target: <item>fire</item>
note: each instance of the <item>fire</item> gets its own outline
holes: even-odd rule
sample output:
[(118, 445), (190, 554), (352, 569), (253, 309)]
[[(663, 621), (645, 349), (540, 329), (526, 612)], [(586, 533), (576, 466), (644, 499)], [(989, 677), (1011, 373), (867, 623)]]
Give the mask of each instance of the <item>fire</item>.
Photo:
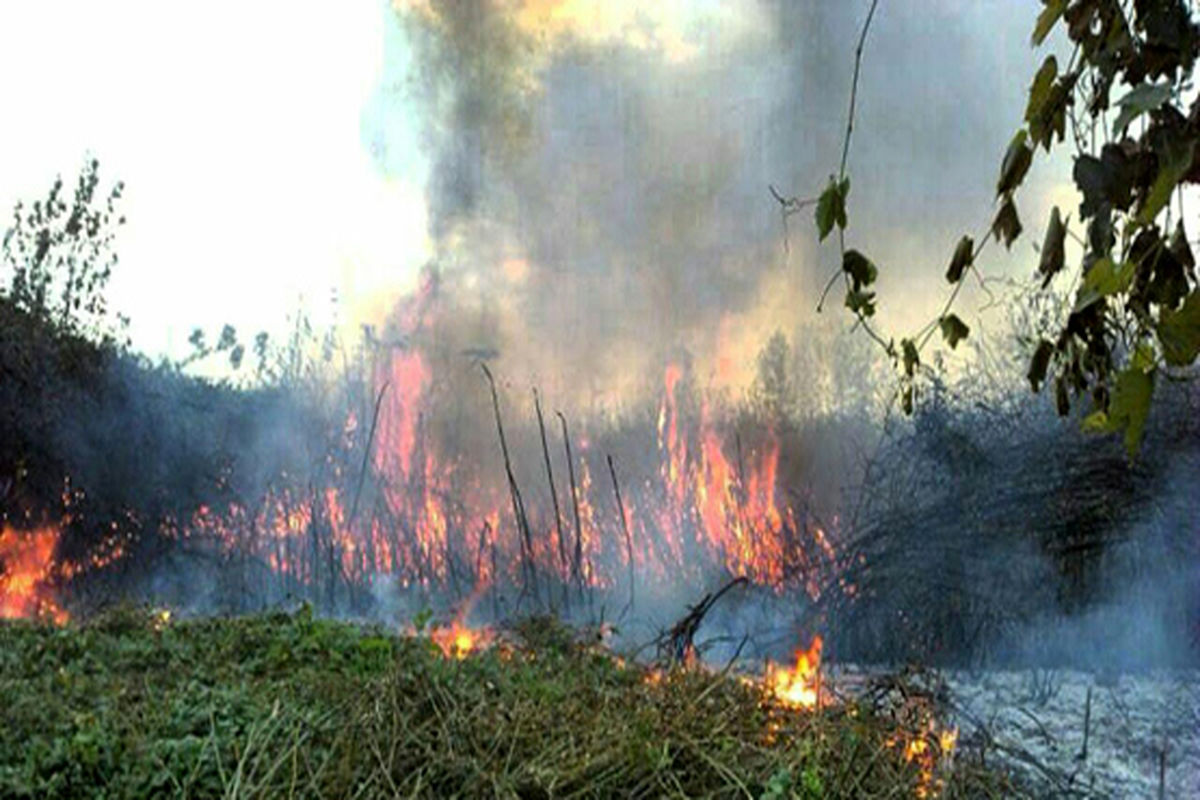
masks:
[(781, 442), (773, 430), (757, 431), (749, 447), (725, 429), (716, 405), (701, 396), (695, 413), (685, 408), (687, 369), (676, 362), (666, 365), (655, 427), (660, 464), (648, 474), (628, 476), (634, 491), (626, 495), (626, 516), (634, 548), (623, 546), (608, 480), (594, 480), (593, 465), (608, 454), (593, 450), (587, 430), (579, 432), (572, 454), (571, 484), (562, 487), (565, 547), (555, 548), (556, 526), (530, 506), (531, 540), (528, 555), (506, 489), (479, 471), (478, 460), (452, 450), (434, 435), (438, 392), (430, 356), (420, 347), (421, 325), (434, 291), (428, 286), (402, 312), (399, 339), (376, 354), (370, 423), (349, 411), (334, 437), (343, 451), (330, 453), (326, 485), (271, 487), (257, 507), (232, 504), (219, 511), (204, 506), (178, 528), (181, 538), (202, 536), (218, 543), (224, 554), (254, 559), (269, 566), (285, 591), (314, 590), (368, 585), (379, 574), (396, 576), (398, 585), (451, 590), (461, 596), (501, 583), (524, 581), (529, 565), (540, 575), (571, 581), (576, 565), (562, 563), (564, 554), (577, 555), (583, 584), (599, 590), (614, 589), (634, 558), (634, 570), (687, 580), (715, 567), (780, 591), (797, 586), (816, 599), (822, 587), (822, 567), (836, 563), (836, 552), (826, 533), (789, 505), (780, 487)]
[(59, 531), (51, 526), (28, 531), (21, 531), (5, 526), (0, 532), (0, 619), (45, 617), (59, 624), (66, 622), (69, 614), (59, 606), (54, 594), (55, 554), (60, 536)]
[[(691, 438), (686, 433), (678, 396), (684, 372), (678, 364), (670, 364), (664, 376), (664, 392), (657, 419), (658, 444), (662, 462), (659, 474), (664, 485), (665, 506), (654, 515), (671, 545), (666, 549), (674, 555), (684, 552), (684, 537), (690, 537), (732, 574), (745, 576), (759, 584), (782, 589), (792, 575), (802, 574), (804, 587), (815, 597), (819, 590), (811, 558), (804, 553), (803, 543), (792, 536), (798, 532), (797, 513), (778, 496), (781, 444), (773, 431), (767, 431), (766, 441), (757, 447), (744, 450), (739, 438), (733, 449), (717, 423), (711, 403), (702, 400), (697, 428)], [(833, 561), (835, 554), (823, 531), (816, 528), (811, 538), (813, 558)]]
[(447, 627), (434, 628), (430, 633), (430, 638), (439, 648), (447, 658), (464, 659), (472, 653), (487, 648), (492, 642), (493, 634), (485, 629), (472, 629), (455, 620)]
[(766, 664), (765, 685), (774, 697), (785, 705), (794, 708), (807, 709), (817, 707), (820, 699), (820, 670), (823, 641), (819, 635), (814, 637), (808, 649), (797, 649), (795, 653), (796, 664), (793, 669), (771, 663)]
[(925, 720), (915, 732), (902, 732), (892, 737), (888, 744), (893, 747), (903, 746), (903, 756), (906, 761), (917, 766), (919, 773), (915, 794), (918, 798), (936, 797), (941, 794), (945, 781), (936, 774), (939, 764), (951, 759), (957, 744), (958, 732), (956, 728), (939, 729), (937, 722), (930, 716), (926, 716)]
[[(301, 595), (339, 608), (371, 601), (365, 590), (378, 584), (427, 589), (434, 597), (481, 597), (490, 587), (493, 609), (509, 599), (504, 590), (520, 587), (524, 598), (565, 597), (552, 582), (579, 582), (595, 591), (616, 590), (628, 574), (688, 582), (722, 571), (780, 592), (798, 588), (816, 599), (837, 559), (835, 539), (789, 503), (781, 438), (773, 427), (734, 428), (724, 405), (697, 391), (687, 365), (666, 364), (656, 417), (649, 418), (651, 465), (630, 460), (620, 473), (624, 521), (614, 503), (615, 486), (603, 464), (610, 454), (620, 463), (624, 453), (600, 448), (603, 433), (581, 424), (555, 455), (554, 481), (561, 503), (561, 533), (537, 498), (545, 485), (521, 485), (524, 507), (518, 516), (508, 488), (476, 452), (456, 451), (453, 437), (437, 436), (447, 425), (441, 417), (443, 382), (436, 379), (439, 353), (422, 345), (428, 337), (423, 321), (436, 301), (436, 282), (430, 280), (400, 311), (395, 330), (371, 352), (370, 381), (359, 398), (332, 423), (315, 479), (279, 473), (257, 495), (210, 501), (178, 516), (156, 520), (129, 518), (129, 526), (92, 540), (87, 557), (55, 563), (56, 538), (25, 536), (46, 544), (21, 546), (40, 555), (34, 568), (19, 558), (21, 597), (6, 588), (4, 612), (24, 616), (53, 602), (49, 587), (62, 588), (86, 571), (102, 570), (134, 551), (135, 535), (157, 535), (212, 551), (223, 562), (268, 571), (263, 593), (278, 598)], [(75, 503), (82, 490), (64, 491), (64, 509)], [(7, 532), (6, 549), (16, 550), (16, 534)], [(564, 449), (571, 464), (561, 467)]]

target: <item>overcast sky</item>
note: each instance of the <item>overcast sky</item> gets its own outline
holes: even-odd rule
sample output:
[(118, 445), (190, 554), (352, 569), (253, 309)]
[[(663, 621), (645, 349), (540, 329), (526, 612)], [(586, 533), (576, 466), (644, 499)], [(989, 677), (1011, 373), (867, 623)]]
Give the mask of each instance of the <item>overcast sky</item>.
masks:
[[(225, 0), (186, 4), (169, 0), (13, 0), (0, 4), (0, 69), (5, 85), (0, 133), (0, 206), (41, 195), (60, 172), (69, 182), (87, 154), (100, 158), (102, 180), (121, 178), (127, 185), (120, 267), (112, 282), (111, 304), (132, 317), (135, 344), (149, 353), (181, 352), (192, 327), (233, 323), (247, 336), (262, 327), (277, 333), (302, 300), (317, 322), (379, 322), (429, 259), (445, 253), (447, 231), (476, 236), (487, 219), (489, 267), (511, 283), (535, 283), (538, 293), (522, 287), (515, 308), (564, 296), (562, 287), (537, 277), (615, 253), (615, 262), (669, 258), (698, 271), (673, 275), (666, 289), (691, 286), (699, 309), (728, 301), (734, 311), (752, 306), (782, 277), (764, 271), (748, 284), (730, 278), (732, 264), (778, 251), (778, 221), (764, 192), (768, 178), (795, 192), (818, 187), (835, 164), (855, 31), (868, 4), (837, 0), (635, 3), (624, 0), (528, 0), (509, 3), (512, 30), (542, 44), (529, 60), (495, 66), (535, 85), (532, 146), (498, 167), (476, 153), (489, 182), (477, 206), (461, 206), (460, 157), (461, 121), (438, 119), (422, 84), (459, 57), (445, 40), (421, 50), (399, 18), (437, 17), (432, 0), (305, 2)], [(864, 71), (861, 126), (852, 159), (859, 166), (854, 190), (863, 218), (908, 270), (929, 253), (950, 253), (959, 223), (976, 228), (989, 215), (989, 190), (1005, 143), (1019, 123), (1025, 88), (1040, 57), (1027, 45), (1037, 0), (883, 0)], [(597, 185), (616, 155), (655, 173), (654, 181), (632, 178), (621, 194)], [(557, 223), (565, 204), (581, 215), (617, 213), (617, 220), (562, 229)], [(561, 195), (545, 214), (528, 206), (548, 185)], [(1044, 202), (1030, 204), (1027, 229), (1040, 231)], [(697, 187), (704, 193), (702, 207), (679, 209), (680, 202)], [(810, 273), (822, 275), (820, 252), (809, 250)], [(920, 274), (936, 278), (945, 265), (931, 261)], [(601, 108), (632, 115), (609, 124)], [(480, 89), (445, 86), (440, 98)], [(750, 225), (725, 223), (734, 207)], [(599, 298), (596, 312), (611, 320), (613, 310)], [(1043, 179), (1041, 194), (1055, 194), (1055, 179)], [(925, 217), (935, 220), (927, 232), (912, 226)], [(654, 283), (636, 299), (656, 298)], [(517, 211), (496, 213), (501, 201)]]

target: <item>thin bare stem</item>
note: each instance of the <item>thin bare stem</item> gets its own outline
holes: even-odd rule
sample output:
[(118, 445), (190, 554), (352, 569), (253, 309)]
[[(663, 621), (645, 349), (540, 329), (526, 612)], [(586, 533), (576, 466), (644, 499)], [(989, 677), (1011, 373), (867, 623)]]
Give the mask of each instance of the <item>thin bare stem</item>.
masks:
[(859, 81), (863, 51), (867, 37), (879, 0), (873, 0), (860, 34), (855, 53), (855, 63), (850, 98), (847, 126), (843, 144), (843, 150), (839, 170), (839, 181), (845, 177), (850, 144), (854, 127), (854, 119), (856, 111), (857, 89)]

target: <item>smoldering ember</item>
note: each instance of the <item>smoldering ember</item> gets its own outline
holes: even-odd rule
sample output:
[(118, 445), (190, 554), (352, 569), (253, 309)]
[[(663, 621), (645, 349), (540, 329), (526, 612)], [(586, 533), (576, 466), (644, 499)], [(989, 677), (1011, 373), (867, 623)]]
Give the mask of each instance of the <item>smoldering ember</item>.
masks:
[(10, 77), (0, 144), (0, 202), (8, 203), (0, 278), (0, 797), (1200, 797), (1200, 301), (1193, 250), (1200, 230), (1200, 100), (1192, 82), (1200, 47), (1200, 11), (1192, 0), (845, 1), (357, 0), (334, 4), (9, 4), (0, 10), (0, 71)]

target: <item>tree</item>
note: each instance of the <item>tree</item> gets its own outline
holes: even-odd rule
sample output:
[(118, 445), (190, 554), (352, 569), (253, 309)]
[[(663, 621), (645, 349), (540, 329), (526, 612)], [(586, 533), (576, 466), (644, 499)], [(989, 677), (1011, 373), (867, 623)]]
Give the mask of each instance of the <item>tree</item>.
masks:
[(57, 178), (44, 200), (36, 201), (29, 207), (20, 202), (14, 207), (11, 227), (5, 232), (0, 251), (5, 265), (11, 273), (8, 291), (9, 300), (19, 309), (46, 320), (66, 332), (110, 341), (114, 330), (108, 312), (105, 289), (118, 258), (114, 246), (117, 228), (126, 222), (115, 208), (122, 195), (124, 184), (118, 181), (105, 196), (99, 193), (99, 161), (91, 159), (80, 172), (72, 197), (65, 197), (63, 179)]
[[(1027, 374), (1033, 392), (1053, 383), (1058, 412), (1065, 417), (1074, 405), (1086, 401), (1085, 430), (1122, 434), (1131, 457), (1138, 450), (1158, 377), (1189, 378), (1200, 351), (1200, 306), (1194, 260), (1184, 224), (1183, 187), (1200, 182), (1200, 97), (1188, 103), (1200, 42), (1200, 29), (1186, 0), (1045, 0), (1032, 32), (1032, 45), (1041, 46), (1056, 29), (1074, 46), (1069, 62), (1061, 68), (1055, 55), (1047, 56), (1032, 81), (1022, 128), (1014, 135), (1000, 166), (994, 215), (980, 237), (962, 236), (945, 273), (952, 289), (940, 315), (915, 334), (896, 341), (879, 333), (870, 325), (878, 300), (872, 287), (879, 272), (871, 259), (844, 244), (850, 183), (847, 162), (863, 48), (879, 0), (873, 0), (859, 39), (841, 165), (819, 197), (808, 200), (785, 198), (771, 189), (785, 217), (811, 205), (821, 240), (837, 230), (842, 259), (824, 294), (842, 277), (846, 304), (863, 331), (883, 347), (901, 373), (899, 396), (904, 410), (911, 414), (923, 350), (937, 331), (952, 349), (970, 334), (969, 328), (951, 309), (987, 242), (993, 238), (1010, 248), (1024, 231), (1015, 200), (1039, 147), (1048, 154), (1065, 143), (1074, 151), (1073, 179), (1083, 200), (1077, 216), (1083, 237), (1071, 231), (1071, 216), (1056, 207), (1050, 214), (1036, 267), (1045, 292), (1068, 277), (1075, 281), (1073, 306), (1053, 335), (1036, 343)], [(1067, 270), (1066, 238), (1079, 240), (1083, 251), (1078, 270)]]
[(752, 390), (753, 399), (766, 418), (776, 424), (793, 419), (796, 403), (796, 391), (792, 373), (792, 352), (787, 337), (780, 331), (776, 331), (758, 353), (756, 375)]

